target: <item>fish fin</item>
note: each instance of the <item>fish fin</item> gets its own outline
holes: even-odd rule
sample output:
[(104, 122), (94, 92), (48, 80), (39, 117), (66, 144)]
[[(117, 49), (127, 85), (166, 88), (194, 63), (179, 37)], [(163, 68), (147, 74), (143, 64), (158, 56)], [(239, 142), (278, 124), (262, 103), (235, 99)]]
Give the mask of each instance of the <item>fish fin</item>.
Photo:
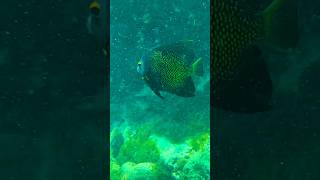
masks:
[(146, 83), (148, 86), (153, 92), (155, 94), (162, 99), (164, 99), (164, 97), (160, 94), (160, 90), (162, 90), (161, 86), (159, 86), (160, 82), (159, 76), (155, 76), (152, 74), (146, 74), (148, 75), (144, 75), (142, 78)]
[(157, 90), (153, 90), (152, 88), (152, 90), (156, 95), (162, 99), (164, 99), (164, 97), (159, 93), (161, 92)]
[(92, 15), (88, 16), (86, 24), (87, 28), (89, 34), (93, 34), (92, 25), (92, 16), (90, 16)]
[(176, 42), (175, 44), (176, 44), (186, 47), (190, 48), (191, 47), (195, 44), (195, 41), (191, 39), (184, 39), (186, 40), (181, 40)]
[(109, 46), (108, 48), (109, 44), (107, 43), (105, 43), (105, 45), (103, 49), (102, 50), (105, 56), (109, 55), (108, 54), (108, 52)]
[(298, 40), (298, 19), (297, 0), (274, 0), (263, 12), (265, 33), (266, 37), (266, 41), (273, 46), (284, 48), (295, 48)]
[[(252, 113), (266, 111), (272, 108), (270, 104), (273, 90), (271, 78), (265, 62), (262, 56), (261, 50), (257, 46), (253, 46), (245, 50), (240, 58), (240, 62), (243, 62), (239, 69), (240, 71), (236, 74), (235, 79), (230, 80), (226, 80), (220, 83), (215, 90), (214, 99), (213, 103), (215, 107), (235, 112)], [(222, 87), (224, 88), (217, 88)]]
[(204, 73), (203, 68), (203, 62), (202, 58), (198, 58), (192, 65), (192, 70), (193, 74), (197, 75), (198, 76), (203, 76)]
[(179, 96), (184, 97), (194, 97), (195, 95), (195, 86), (193, 81), (190, 75), (188, 78), (186, 78), (182, 86), (179, 87), (175, 89), (172, 93), (173, 93)]
[(106, 48), (103, 48), (102, 51), (105, 56), (109, 55), (108, 54), (108, 53)]

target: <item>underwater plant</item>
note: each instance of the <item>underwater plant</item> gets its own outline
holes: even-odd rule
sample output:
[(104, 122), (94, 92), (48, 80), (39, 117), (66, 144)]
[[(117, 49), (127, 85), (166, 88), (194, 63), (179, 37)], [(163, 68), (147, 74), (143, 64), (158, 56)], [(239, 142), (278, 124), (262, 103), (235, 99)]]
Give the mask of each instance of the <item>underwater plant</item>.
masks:
[(132, 162), (136, 163), (149, 162), (157, 163), (159, 159), (160, 155), (160, 154), (159, 150), (158, 150), (155, 142), (151, 139), (149, 139), (150, 133), (151, 133), (150, 129), (146, 128), (139, 128), (136, 132), (130, 135), (127, 138), (124, 143), (121, 147), (118, 155), (116, 158), (120, 164), (127, 162)]
[(201, 132), (203, 133), (199, 133), (196, 135), (187, 140), (187, 143), (191, 146), (193, 150), (198, 151), (203, 151), (210, 140), (210, 132)]

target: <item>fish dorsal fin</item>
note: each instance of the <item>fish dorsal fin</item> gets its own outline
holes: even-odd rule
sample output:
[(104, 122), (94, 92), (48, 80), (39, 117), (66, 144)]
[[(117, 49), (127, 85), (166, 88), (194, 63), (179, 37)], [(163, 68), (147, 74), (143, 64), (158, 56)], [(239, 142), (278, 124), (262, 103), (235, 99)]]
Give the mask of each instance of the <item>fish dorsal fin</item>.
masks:
[(157, 89), (152, 89), (152, 90), (154, 93), (155, 94), (160, 98), (163, 99), (165, 98), (161, 95), (159, 90)]
[(176, 56), (177, 57), (184, 59), (185, 61), (186, 62), (191, 65), (194, 62), (195, 54), (192, 48), (192, 42), (190, 41), (180, 41), (178, 42), (166, 45), (161, 46), (154, 49), (154, 51), (158, 51), (162, 52), (163, 55), (171, 54)]
[(264, 21), (265, 27), (266, 40), (270, 45), (275, 46), (281, 48), (295, 48), (298, 40), (298, 19), (297, 0), (274, 0), (263, 12)]

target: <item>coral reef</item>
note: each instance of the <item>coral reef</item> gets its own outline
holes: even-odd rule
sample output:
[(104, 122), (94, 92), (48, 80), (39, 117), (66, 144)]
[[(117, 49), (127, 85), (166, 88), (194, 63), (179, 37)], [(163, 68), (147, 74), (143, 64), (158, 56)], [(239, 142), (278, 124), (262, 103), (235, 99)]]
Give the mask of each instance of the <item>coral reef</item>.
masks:
[(152, 136), (151, 138), (155, 140), (160, 151), (160, 157), (161, 161), (165, 164), (165, 166), (169, 167), (170, 171), (171, 178), (176, 179), (209, 179), (210, 173), (210, 132), (204, 132), (190, 138), (186, 143), (178, 144), (173, 144), (167, 139), (163, 137)]
[(202, 179), (209, 180), (210, 178), (210, 146), (208, 142), (203, 148), (203, 149), (192, 154), (190, 158), (189, 158), (187, 162), (184, 166), (182, 170), (181, 177), (183, 179), (187, 178), (188, 179)]
[[(125, 121), (130, 123), (123, 123), (124, 126), (122, 131), (114, 129), (111, 134), (111, 151), (115, 161), (121, 166), (121, 173), (120, 178), (125, 179), (133, 179), (140, 176), (140, 171), (145, 171), (150, 179), (154, 178), (159, 179), (163, 178), (166, 179), (208, 179), (210, 173), (209, 171), (210, 167), (209, 144), (210, 135), (208, 123), (208, 114), (194, 110), (191, 110), (179, 115), (168, 110), (168, 113), (161, 116), (157, 113), (148, 111), (140, 114), (141, 119), (135, 121), (134, 113), (126, 116)], [(115, 142), (122, 142), (115, 139), (122, 136), (124, 139), (123, 144)], [(150, 168), (149, 163), (153, 164), (152, 169)], [(141, 169), (135, 169), (136, 165)], [(177, 133), (176, 129), (179, 129), (179, 133)], [(174, 109), (179, 111), (181, 109)]]

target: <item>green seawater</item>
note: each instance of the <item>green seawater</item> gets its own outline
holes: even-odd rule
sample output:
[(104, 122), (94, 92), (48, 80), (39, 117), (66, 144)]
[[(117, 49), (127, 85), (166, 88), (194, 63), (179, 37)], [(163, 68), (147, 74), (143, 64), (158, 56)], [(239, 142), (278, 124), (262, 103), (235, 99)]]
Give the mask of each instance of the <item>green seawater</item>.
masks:
[[(111, 179), (115, 180), (120, 178), (137, 179), (141, 178), (160, 179), (210, 179), (210, 106), (209, 102), (210, 96), (210, 70), (209, 66), (210, 44), (210, 4), (208, 0), (194, 1), (189, 0), (183, 1), (156, 0), (150, 1), (135, 0), (131, 1), (111, 1), (110, 20), (110, 86), (111, 135), (110, 139), (111, 145), (110, 149), (111, 167), (110, 165)], [(138, 59), (147, 52), (158, 46), (178, 42), (176, 41), (194, 40), (192, 47), (196, 57), (201, 57), (204, 62), (205, 73), (203, 77), (192, 77), (196, 86), (196, 96), (189, 98), (180, 97), (164, 92), (160, 93), (165, 97), (164, 101), (154, 94), (141, 78), (136, 69)]]

